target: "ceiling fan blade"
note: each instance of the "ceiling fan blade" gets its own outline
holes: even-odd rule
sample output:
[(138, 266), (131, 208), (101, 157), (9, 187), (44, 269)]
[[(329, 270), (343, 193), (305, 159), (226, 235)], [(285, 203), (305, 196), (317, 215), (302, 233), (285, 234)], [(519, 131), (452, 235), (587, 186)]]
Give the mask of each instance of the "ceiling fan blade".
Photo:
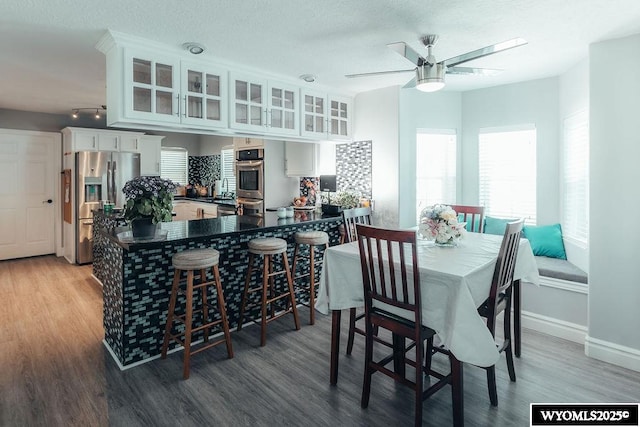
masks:
[(416, 79), (414, 76), (414, 78), (404, 85), (403, 88), (415, 88), (416, 86)]
[(494, 54), (506, 50), (527, 44), (528, 42), (521, 38), (515, 38), (510, 40), (492, 45), (476, 50), (442, 61), (448, 68), (479, 58)]
[(398, 42), (394, 43), (387, 44), (387, 46), (406, 58), (417, 66), (421, 66), (425, 61), (423, 57), (421, 56), (414, 50), (405, 43), (403, 42)]
[(413, 72), (416, 70), (414, 69), (407, 69), (405, 70), (392, 70), (388, 71), (372, 72), (362, 73), (350, 74), (344, 76), (347, 78), (354, 78), (370, 76), (383, 75), (400, 73)]
[(496, 69), (477, 68), (471, 67), (450, 67), (446, 69), (446, 73), (450, 74), (465, 75), (496, 75), (502, 72), (504, 70)]

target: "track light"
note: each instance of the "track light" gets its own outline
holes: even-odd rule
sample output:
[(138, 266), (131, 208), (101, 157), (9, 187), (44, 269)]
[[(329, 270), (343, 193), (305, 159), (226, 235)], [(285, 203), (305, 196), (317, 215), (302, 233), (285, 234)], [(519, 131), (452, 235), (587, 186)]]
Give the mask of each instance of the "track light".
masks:
[(106, 111), (106, 105), (102, 105), (99, 107), (73, 108), (72, 110), (71, 117), (74, 119), (78, 119), (82, 111), (95, 111), (94, 118), (99, 120), (102, 116), (101, 111)]

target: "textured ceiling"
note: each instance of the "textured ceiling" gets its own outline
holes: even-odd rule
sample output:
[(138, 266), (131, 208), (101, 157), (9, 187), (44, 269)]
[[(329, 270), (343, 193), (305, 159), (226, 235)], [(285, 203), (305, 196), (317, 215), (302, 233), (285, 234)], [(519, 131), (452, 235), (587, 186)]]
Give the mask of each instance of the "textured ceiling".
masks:
[(317, 75), (317, 84), (354, 94), (381, 87), (404, 84), (414, 76), (410, 73), (346, 80), (345, 74), (412, 68), (411, 63), (385, 46), (390, 42), (404, 41), (420, 52), (424, 51), (418, 40), (421, 35), (434, 33), (441, 36), (434, 51), (437, 61), (517, 36), (529, 41), (529, 45), (464, 64), (470, 66), (505, 69), (498, 76), (466, 76), (448, 75), (446, 90), (461, 91), (557, 75), (586, 58), (590, 43), (640, 33), (640, 0), (404, 0), (400, 1), (354, 0), (293, 1), (289, 0), (135, 0), (3, 0), (0, 10), (0, 108), (56, 113), (68, 112), (73, 107), (94, 107), (105, 103), (105, 57), (95, 49), (96, 42), (109, 29), (156, 41), (176, 48), (188, 41), (198, 41), (208, 48), (201, 58), (217, 58), (292, 78), (308, 72)]

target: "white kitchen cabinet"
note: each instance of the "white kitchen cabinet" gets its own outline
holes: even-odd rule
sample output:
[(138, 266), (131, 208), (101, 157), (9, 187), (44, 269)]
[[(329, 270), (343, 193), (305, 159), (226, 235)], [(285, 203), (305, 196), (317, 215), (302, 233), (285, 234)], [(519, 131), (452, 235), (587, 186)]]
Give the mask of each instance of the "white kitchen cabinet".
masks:
[(233, 140), (234, 149), (237, 150), (249, 149), (260, 148), (264, 148), (264, 140), (259, 138), (254, 138), (234, 137)]
[(63, 143), (65, 152), (69, 153), (83, 151), (111, 151), (134, 152), (139, 152), (140, 139), (145, 135), (141, 132), (115, 131), (98, 129), (69, 127), (62, 130), (64, 138)]
[(268, 81), (252, 75), (230, 72), (231, 85), (230, 98), (233, 103), (231, 110), (229, 126), (234, 129), (277, 135), (299, 135), (299, 87), (276, 81)]
[(300, 134), (303, 136), (318, 139), (342, 141), (349, 141), (351, 137), (352, 101), (350, 98), (321, 93), (312, 91), (302, 90), (301, 93), (302, 102), (301, 129)]
[(285, 172), (288, 177), (313, 177), (317, 176), (317, 144), (313, 143), (297, 142), (286, 142), (285, 149)]
[(144, 135), (140, 139), (139, 143), (140, 161), (140, 173), (144, 176), (160, 176), (161, 170), (161, 142), (164, 136)]
[(181, 112), (181, 122), (190, 125), (209, 127), (228, 127), (228, 122), (227, 112), (228, 110), (227, 70), (207, 64), (201, 64), (185, 61), (181, 62), (181, 95), (182, 99)]

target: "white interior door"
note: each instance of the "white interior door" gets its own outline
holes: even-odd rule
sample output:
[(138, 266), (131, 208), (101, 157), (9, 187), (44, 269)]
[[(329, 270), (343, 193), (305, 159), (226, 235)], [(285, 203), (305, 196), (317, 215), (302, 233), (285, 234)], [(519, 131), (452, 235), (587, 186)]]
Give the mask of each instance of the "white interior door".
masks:
[(60, 135), (55, 133), (36, 132), (0, 129), (0, 260), (55, 253), (55, 220), (58, 203), (57, 196), (58, 180), (57, 167), (59, 160)]

